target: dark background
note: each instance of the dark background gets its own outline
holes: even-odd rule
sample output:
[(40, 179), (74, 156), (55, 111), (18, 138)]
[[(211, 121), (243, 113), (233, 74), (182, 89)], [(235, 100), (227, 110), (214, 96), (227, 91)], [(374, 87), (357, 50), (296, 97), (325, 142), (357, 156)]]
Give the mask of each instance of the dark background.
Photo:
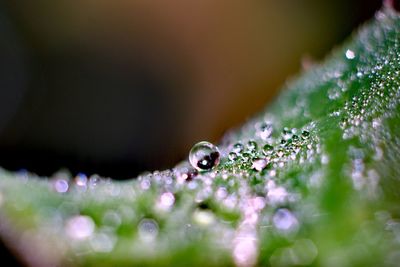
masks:
[(262, 1), (217, 0), (193, 1), (115, 1), (27, 0), (13, 1), (0, 1), (0, 166), (10, 170), (26, 169), (41, 175), (50, 175), (64, 166), (73, 172), (95, 173), (120, 179), (133, 177), (142, 171), (171, 167), (178, 161), (184, 159), (192, 144), (201, 140), (217, 141), (227, 129), (234, 127), (259, 110), (274, 96), (286, 78), (300, 71), (302, 59), (305, 64), (319, 60), (335, 45), (341, 42), (358, 25), (372, 16), (381, 5), (381, 1), (345, 0), (328, 1), (308, 0)]

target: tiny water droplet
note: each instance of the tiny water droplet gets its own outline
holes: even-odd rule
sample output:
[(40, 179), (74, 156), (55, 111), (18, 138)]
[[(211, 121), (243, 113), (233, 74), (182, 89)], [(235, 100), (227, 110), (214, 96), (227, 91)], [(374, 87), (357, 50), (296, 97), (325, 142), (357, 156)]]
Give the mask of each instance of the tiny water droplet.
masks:
[(277, 152), (277, 156), (280, 157), (281, 157), (285, 154), (284, 153), (282, 150), (278, 150)]
[(150, 219), (144, 218), (146, 219), (142, 219), (138, 227), (138, 233), (140, 238), (145, 241), (152, 241), (157, 237), (159, 229), (158, 225), (156, 221), (152, 219)]
[(233, 147), (232, 151), (238, 154), (242, 152), (244, 148), (242, 144), (240, 143), (236, 143)]
[(179, 164), (173, 171), (178, 183), (182, 183), (186, 181), (188, 182), (192, 180), (198, 174), (197, 170), (192, 167), (192, 166), (185, 162), (180, 164)]
[(250, 140), (247, 145), (247, 149), (251, 152), (255, 152), (257, 150), (258, 146), (257, 142), (253, 141), (255, 140)]
[(266, 159), (260, 158), (258, 158), (254, 160), (252, 164), (252, 168), (259, 172), (260, 172), (267, 166), (268, 162)]
[(89, 186), (90, 189), (94, 189), (97, 185), (101, 183), (102, 179), (99, 175), (95, 174), (94, 174), (92, 175), (91, 175), (88, 182)]
[(286, 233), (292, 232), (298, 229), (299, 223), (297, 219), (290, 210), (283, 208), (277, 210), (273, 217), (273, 222), (276, 228), (280, 231)]
[(219, 164), (220, 158), (220, 154), (218, 148), (214, 145), (208, 142), (204, 141), (203, 141), (194, 145), (190, 152), (189, 156), (189, 160), (192, 166), (198, 170), (210, 170), (217, 166)]
[(193, 221), (199, 225), (206, 226), (212, 224), (214, 221), (215, 220), (214, 215), (211, 211), (207, 210), (203, 210), (197, 209), (193, 214)]
[(345, 55), (347, 59), (353, 59), (355, 58), (355, 54), (354, 51), (353, 51), (349, 49), (347, 51), (346, 49)]
[(234, 161), (238, 158), (238, 155), (234, 152), (230, 152), (228, 155), (229, 160)]
[(169, 192), (164, 192), (166, 193), (161, 194), (157, 202), (157, 207), (161, 210), (167, 211), (171, 209), (175, 202), (175, 198), (173, 193)]
[(283, 140), (289, 140), (287, 139), (291, 138), (292, 134), (291, 130), (289, 128), (285, 127), (282, 132), (282, 136)]
[(65, 229), (66, 233), (70, 238), (75, 239), (85, 239), (91, 236), (94, 232), (95, 228), (95, 224), (92, 218), (88, 216), (82, 215), (78, 215), (69, 219), (66, 224)]
[(264, 145), (263, 149), (263, 153), (264, 155), (268, 155), (272, 154), (272, 153), (274, 149), (272, 145), (267, 144), (265, 145)]
[(251, 154), (250, 154), (246, 152), (241, 154), (243, 160), (247, 161), (251, 158)]
[(75, 176), (74, 181), (75, 185), (82, 191), (86, 191), (88, 180), (88, 179), (86, 175), (82, 173), (79, 173)]
[(68, 191), (69, 187), (69, 185), (68, 180), (61, 178), (56, 178), (53, 182), (53, 186), (55, 190), (59, 193), (66, 193)]
[(304, 139), (308, 139), (308, 138), (310, 134), (309, 132), (304, 130), (302, 133), (302, 138)]
[(96, 252), (101, 253), (107, 253), (111, 252), (114, 248), (117, 241), (117, 237), (113, 233), (102, 232), (94, 234), (90, 241), (91, 248)]
[(264, 124), (260, 127), (259, 137), (260, 136), (264, 141), (267, 140), (272, 134), (273, 130), (273, 126), (270, 124), (266, 124), (268, 123)]

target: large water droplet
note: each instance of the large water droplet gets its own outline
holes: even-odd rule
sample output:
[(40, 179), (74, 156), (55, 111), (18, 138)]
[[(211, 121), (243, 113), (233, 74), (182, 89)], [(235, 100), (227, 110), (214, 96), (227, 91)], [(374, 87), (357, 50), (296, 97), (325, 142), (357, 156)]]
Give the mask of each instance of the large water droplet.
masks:
[(189, 156), (189, 160), (192, 166), (198, 170), (210, 170), (219, 164), (220, 158), (220, 154), (218, 148), (214, 145), (208, 142), (204, 141), (202, 141), (193, 146), (193, 147), (190, 152)]

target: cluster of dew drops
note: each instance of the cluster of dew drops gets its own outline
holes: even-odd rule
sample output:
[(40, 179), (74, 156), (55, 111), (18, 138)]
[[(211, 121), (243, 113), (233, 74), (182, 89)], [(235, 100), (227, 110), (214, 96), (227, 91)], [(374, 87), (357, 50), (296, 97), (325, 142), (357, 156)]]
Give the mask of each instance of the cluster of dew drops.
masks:
[[(239, 142), (234, 144), (228, 154), (224, 166), (220, 168), (225, 171), (231, 171), (234, 173), (242, 171), (253, 170), (259, 172), (272, 167), (283, 166), (285, 158), (295, 159), (303, 146), (311, 147), (311, 143), (309, 142), (310, 132), (305, 130), (298, 134), (296, 128), (290, 129), (286, 127), (282, 130), (281, 138), (278, 144), (273, 144), (273, 140), (271, 137), (273, 129), (272, 124), (265, 124), (260, 127), (261, 137), (265, 142), (256, 141), (251, 139), (245, 144)], [(199, 171), (209, 171), (217, 167), (221, 161), (218, 147), (206, 141), (202, 141), (193, 146), (189, 155), (189, 160), (193, 168)]]
[[(213, 234), (216, 240), (223, 240), (223, 247), (230, 243), (233, 258), (237, 266), (244, 266), (249, 263), (255, 264), (259, 247), (257, 229), (260, 218), (260, 213), (267, 204), (272, 205), (283, 202), (290, 195), (284, 187), (278, 185), (271, 179), (266, 178), (265, 196), (256, 195), (248, 179), (255, 174), (271, 178), (277, 175), (276, 171), (287, 163), (296, 159), (305, 160), (313, 156), (309, 152), (314, 150), (316, 136), (310, 134), (311, 126), (302, 130), (285, 127), (273, 137), (274, 128), (272, 123), (264, 123), (251, 133), (255, 138), (249, 138), (244, 142), (232, 142), (228, 145), (219, 147), (209, 142), (203, 141), (196, 144), (190, 149), (188, 160), (177, 165), (174, 169), (142, 174), (132, 183), (133, 187), (120, 186), (109, 179), (94, 175), (88, 177), (83, 174), (79, 174), (72, 179), (62, 172), (54, 175), (51, 180), (53, 189), (58, 193), (67, 194), (71, 191), (75, 192), (74, 196), (79, 202), (79, 196), (91, 198), (100, 198), (105, 196), (120, 197), (133, 201), (141, 194), (151, 191), (150, 195), (154, 197), (154, 205), (155, 213), (151, 216), (142, 216), (136, 221), (138, 238), (143, 242), (153, 242), (160, 239), (160, 223), (156, 214), (164, 215), (174, 210), (180, 191), (187, 189), (193, 191), (195, 204), (199, 207), (190, 214), (192, 223), (203, 227), (218, 224), (218, 213), (207, 207), (206, 200), (211, 198), (220, 203), (222, 208), (239, 212), (239, 226), (235, 228), (222, 226), (221, 230)], [(64, 230), (66, 237), (73, 240), (72, 245), (82, 241), (89, 242), (93, 252), (112, 252), (118, 240), (118, 235), (109, 230), (113, 227), (117, 228), (123, 223), (125, 216), (131, 217), (135, 215), (124, 214), (129, 210), (135, 213), (134, 209), (126, 208), (122, 211), (116, 210), (106, 210), (102, 219), (107, 227), (103, 227), (102, 223), (98, 224), (91, 216), (79, 212), (66, 219)], [(277, 231), (291, 231), (299, 225), (296, 217), (288, 208), (278, 208), (271, 219)], [(232, 182), (238, 185), (239, 189), (233, 190), (228, 189)], [(222, 178), (225, 182), (216, 186), (215, 181)], [(254, 121), (248, 124), (254, 128)], [(196, 231), (194, 226), (191, 231)]]

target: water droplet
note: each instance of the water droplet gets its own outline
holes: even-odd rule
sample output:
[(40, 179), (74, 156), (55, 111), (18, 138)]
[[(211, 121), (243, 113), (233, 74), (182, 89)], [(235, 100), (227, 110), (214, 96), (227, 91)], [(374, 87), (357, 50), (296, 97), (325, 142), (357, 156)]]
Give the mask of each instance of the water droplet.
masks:
[(273, 127), (272, 124), (266, 124), (268, 123), (261, 125), (259, 133), (259, 135), (261, 138), (261, 139), (265, 141), (266, 140), (270, 137), (271, 137), (273, 131)]
[(68, 180), (60, 178), (57, 178), (53, 181), (52, 182), (54, 190), (55, 190), (59, 193), (66, 193), (68, 191), (69, 187), (69, 185)]
[(272, 154), (274, 149), (272, 145), (266, 144), (265, 146), (264, 144), (263, 150), (263, 154), (266, 155), (270, 155)]
[(151, 181), (147, 178), (143, 179), (140, 183), (140, 188), (143, 190), (148, 190), (151, 186)]
[(287, 209), (282, 208), (284, 209), (278, 209), (274, 215), (272, 220), (276, 228), (281, 231), (285, 233), (293, 232), (293, 231), (297, 230), (299, 224), (297, 219), (292, 213), (292, 212)]
[(246, 152), (241, 154), (243, 160), (246, 161), (250, 160), (251, 158), (251, 154)]
[(247, 148), (249, 152), (254, 152), (258, 149), (258, 145), (257, 142), (253, 141), (255, 140), (250, 140), (247, 145)]
[(207, 210), (196, 210), (193, 214), (193, 220), (199, 225), (207, 226), (213, 223), (215, 218), (212, 212)]
[(184, 163), (179, 164), (173, 171), (178, 183), (182, 183), (186, 181), (191, 181), (198, 173), (196, 169), (192, 169), (194, 168), (186, 162), (182, 162)]
[(353, 51), (349, 49), (347, 51), (346, 49), (345, 55), (347, 59), (353, 59), (355, 58), (355, 54), (354, 51)]
[(268, 165), (268, 161), (266, 159), (260, 158), (258, 158), (254, 160), (252, 164), (252, 168), (259, 172), (261, 171)]
[(287, 139), (291, 138), (292, 134), (291, 130), (289, 128), (285, 127), (282, 132), (282, 136), (283, 140), (289, 140)]
[(117, 239), (115, 235), (110, 233), (98, 233), (93, 236), (90, 241), (90, 244), (94, 252), (105, 253), (111, 252), (114, 249)]
[(210, 170), (218, 165), (220, 160), (220, 154), (218, 148), (214, 145), (208, 142), (204, 141), (202, 141), (193, 146), (193, 147), (190, 152), (189, 156), (189, 160), (192, 166), (198, 170)]
[(82, 173), (78, 173), (75, 177), (74, 180), (76, 185), (82, 187), (86, 187), (87, 185), (87, 183), (88, 179), (86, 175)]
[(233, 251), (233, 257), (235, 262), (238, 267), (241, 267), (254, 266), (256, 262), (257, 258), (257, 246), (256, 237), (252, 235), (247, 235), (249, 236), (240, 237), (234, 246)]
[(244, 148), (242, 144), (240, 143), (236, 143), (233, 147), (232, 151), (238, 154), (242, 152)]
[(107, 226), (115, 228), (119, 227), (122, 222), (121, 216), (116, 212), (112, 210), (107, 210), (109, 211), (106, 211), (102, 218), (102, 224)]
[(288, 193), (284, 187), (278, 186), (271, 180), (267, 183), (267, 191), (268, 189), (267, 198), (269, 203), (273, 205), (275, 205), (283, 203), (287, 200), (288, 196)]
[(304, 130), (302, 133), (302, 138), (304, 139), (308, 139), (310, 134), (309, 132)]
[(301, 239), (296, 241), (292, 247), (292, 252), (293, 257), (295, 265), (307, 266), (313, 263), (318, 254), (318, 250), (314, 243), (311, 240), (307, 239)]
[(73, 239), (79, 239), (79, 240), (88, 238), (89, 237), (94, 233), (95, 227), (94, 221), (93, 221), (91, 217), (82, 215), (78, 215), (71, 218), (67, 221), (65, 229), (68, 236)]
[(230, 152), (228, 155), (229, 160), (234, 161), (238, 158), (238, 155), (234, 152)]
[(277, 156), (279, 157), (283, 157), (284, 155), (283, 149), (282, 151), (281, 149), (277, 151)]
[(159, 229), (156, 221), (152, 219), (150, 219), (144, 218), (146, 219), (142, 219), (138, 226), (138, 233), (140, 238), (145, 241), (152, 241), (157, 237)]
[(174, 194), (170, 192), (166, 192), (162, 194), (161, 195), (158, 200), (157, 204), (157, 208), (158, 208), (161, 210), (167, 211), (171, 209), (174, 204), (175, 200)]
[(100, 182), (101, 184), (101, 180), (102, 180), (100, 176), (96, 174), (94, 174), (90, 176), (88, 184), (90, 189), (94, 189)]

